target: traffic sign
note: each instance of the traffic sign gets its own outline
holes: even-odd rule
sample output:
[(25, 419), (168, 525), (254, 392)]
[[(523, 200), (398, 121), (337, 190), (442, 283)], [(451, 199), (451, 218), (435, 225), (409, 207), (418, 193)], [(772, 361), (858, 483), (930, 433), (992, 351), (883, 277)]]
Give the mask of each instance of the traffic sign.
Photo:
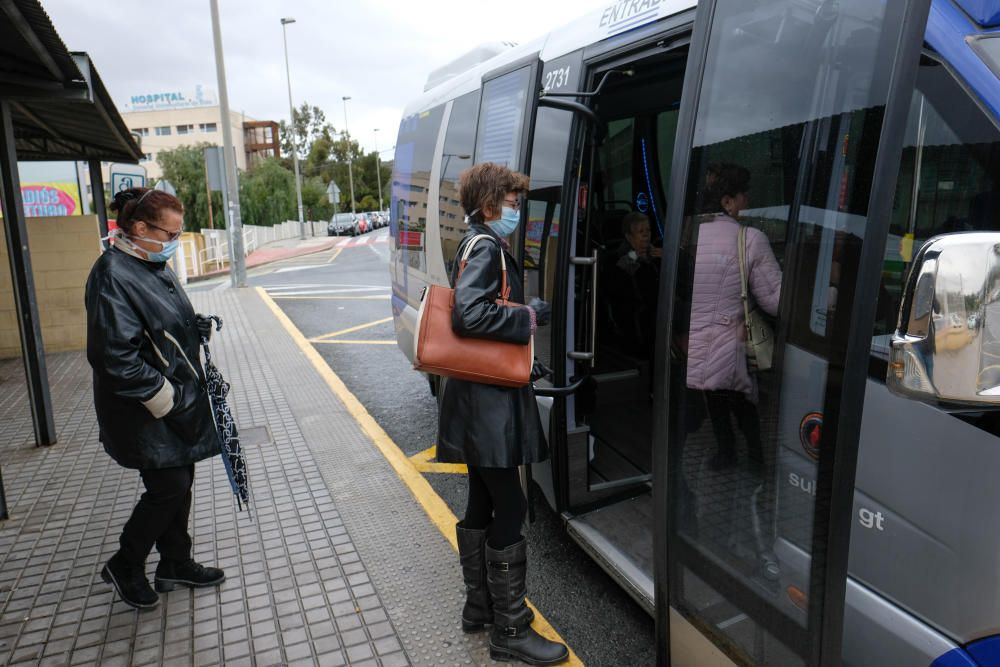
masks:
[(336, 183), (331, 181), (327, 188), (328, 200), (331, 204), (339, 201), (340, 194), (340, 190)]
[(145, 187), (146, 179), (146, 168), (140, 165), (113, 163), (110, 168), (111, 188), (112, 196), (116, 193), (135, 187)]
[(154, 189), (163, 191), (171, 195), (176, 196), (176, 190), (174, 186), (168, 180), (164, 179), (160, 179), (154, 187)]

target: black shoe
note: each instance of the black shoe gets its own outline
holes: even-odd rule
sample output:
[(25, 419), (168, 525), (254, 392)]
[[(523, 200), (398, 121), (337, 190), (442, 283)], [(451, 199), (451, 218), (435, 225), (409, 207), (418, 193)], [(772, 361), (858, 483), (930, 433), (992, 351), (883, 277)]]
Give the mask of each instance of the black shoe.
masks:
[(502, 550), (496, 550), (485, 544), (487, 566), (487, 583), (494, 607), (494, 624), (490, 639), (490, 655), (493, 660), (501, 661), (517, 659), (532, 665), (554, 665), (567, 660), (569, 652), (565, 645), (545, 639), (531, 628), (531, 611), (525, 603), (526, 589), (526, 544), (523, 540)]
[(154, 581), (156, 592), (168, 592), (174, 590), (178, 585), (182, 585), (194, 588), (202, 587), (217, 586), (225, 581), (225, 572), (218, 568), (204, 566), (191, 559), (181, 561), (161, 560), (156, 570)]
[(145, 574), (142, 569), (126, 564), (116, 553), (101, 570), (101, 577), (104, 582), (111, 584), (125, 603), (137, 609), (148, 609), (156, 607), (159, 602), (159, 597), (150, 586)]

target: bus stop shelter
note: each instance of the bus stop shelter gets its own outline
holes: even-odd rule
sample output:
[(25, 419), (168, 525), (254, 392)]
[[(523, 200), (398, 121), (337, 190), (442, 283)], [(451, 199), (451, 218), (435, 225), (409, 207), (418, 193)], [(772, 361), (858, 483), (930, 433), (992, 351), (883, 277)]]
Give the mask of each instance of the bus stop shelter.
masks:
[[(4, 232), (8, 251), (22, 353), (36, 445), (45, 446), (56, 442), (48, 378), (17, 161), (84, 161), (88, 162), (95, 210), (104, 234), (107, 227), (101, 161), (137, 162), (142, 155), (87, 54), (68, 51), (39, 2), (35, 0), (0, 0), (0, 193)], [(0, 475), (0, 520), (8, 514)]]

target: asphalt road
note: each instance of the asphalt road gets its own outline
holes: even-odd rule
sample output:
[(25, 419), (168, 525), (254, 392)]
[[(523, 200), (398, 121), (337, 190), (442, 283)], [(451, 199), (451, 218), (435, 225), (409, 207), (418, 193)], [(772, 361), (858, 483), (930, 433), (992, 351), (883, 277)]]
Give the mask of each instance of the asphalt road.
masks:
[[(249, 285), (264, 287), (405, 454), (412, 457), (433, 446), (436, 437), (437, 407), (424, 376), (412, 370), (408, 361), (396, 345), (390, 304), (389, 253), (386, 228), (352, 239), (345, 247), (280, 262), (253, 270), (248, 276)], [(654, 621), (568, 537), (561, 518), (552, 511), (539, 491), (536, 495), (535, 520), (526, 532), (529, 548), (529, 597), (586, 664), (615, 666), (652, 665), (655, 657)], [(465, 479), (463, 474), (424, 473), (431, 485), (457, 516), (463, 516), (466, 497)], [(223, 283), (192, 285), (191, 290), (213, 289)]]

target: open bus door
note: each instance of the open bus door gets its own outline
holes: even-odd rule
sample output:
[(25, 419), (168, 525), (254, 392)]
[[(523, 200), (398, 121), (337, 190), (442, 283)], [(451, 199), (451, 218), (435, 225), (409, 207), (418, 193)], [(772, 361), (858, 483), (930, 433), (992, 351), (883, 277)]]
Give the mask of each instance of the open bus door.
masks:
[[(840, 665), (847, 566), (858, 441), (879, 279), (908, 108), (930, 1), (779, 0), (752, 4), (741, 0), (706, 0), (699, 2), (685, 75), (666, 208), (660, 314), (656, 345), (653, 451), (657, 664), (727, 664)], [(787, 432), (786, 398), (808, 393), (817, 397), (823, 412), (805, 427), (816, 455), (811, 503), (783, 513), (774, 478), (782, 448), (802, 434)], [(739, 272), (734, 250), (741, 225), (746, 228), (752, 302), (773, 316), (774, 360), (770, 370), (747, 372)], [(774, 553), (784, 522), (812, 537), (803, 553)], [(785, 586), (781, 575), (790, 557), (805, 562), (809, 575), (805, 586)]]

